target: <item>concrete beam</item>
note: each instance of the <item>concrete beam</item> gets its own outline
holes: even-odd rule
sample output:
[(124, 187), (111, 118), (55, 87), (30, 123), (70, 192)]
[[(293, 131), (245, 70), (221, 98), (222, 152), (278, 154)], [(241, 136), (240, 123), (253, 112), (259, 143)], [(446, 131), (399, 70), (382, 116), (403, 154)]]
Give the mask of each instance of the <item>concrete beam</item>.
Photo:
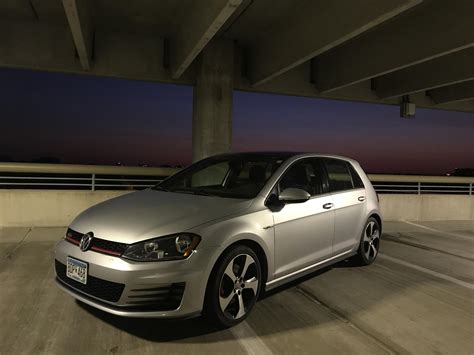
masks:
[(474, 99), (474, 80), (470, 80), (472, 81), (468, 81), (456, 84), (438, 88), (428, 91), (427, 94), (432, 98), (435, 103), (439, 104), (443, 104)]
[(232, 110), (234, 79), (234, 43), (229, 40), (212, 40), (197, 59), (196, 81), (193, 98), (193, 116), (192, 139), (193, 162), (212, 155), (227, 152), (231, 149), (232, 135)]
[[(315, 90), (314, 87), (307, 79), (310, 75), (310, 61), (298, 66), (266, 83), (256, 86), (252, 86), (248, 79), (240, 76), (240, 70), (234, 80), (234, 89), (243, 91), (261, 93), (268, 93), (282, 95), (299, 96), (315, 98), (330, 99), (392, 105), (397, 106), (396, 113), (397, 117), (400, 102), (398, 98), (393, 98), (382, 100), (378, 97), (372, 88), (369, 80), (360, 82), (356, 84), (344, 87), (328, 93), (320, 93)], [(474, 112), (474, 100), (463, 101), (451, 103), (436, 105), (430, 97), (423, 92), (410, 94), (410, 101), (415, 103), (418, 108), (427, 108), (466, 112)], [(241, 59), (238, 50), (234, 67), (238, 69), (241, 67)]]
[(170, 70), (165, 68), (163, 62), (164, 55), (162, 38), (152, 35), (116, 33), (96, 29), (95, 34), (94, 64), (89, 71), (85, 70), (73, 54), (75, 52), (74, 43), (67, 27), (36, 21), (12, 22), (0, 21), (0, 33), (9, 33), (0, 42), (0, 66), (8, 67), (51, 71), (111, 77), (136, 80), (143, 80), (179, 84), (194, 85), (194, 68), (192, 67), (178, 79), (171, 79)]
[(322, 7), (319, 1), (305, 2), (303, 6), (295, 6), (295, 13), (285, 16), (285, 24), (280, 24), (277, 30), (252, 44), (249, 68), (250, 79), (253, 85), (259, 85), (340, 44), (383, 22), (421, 2), (421, 0), (399, 0), (393, 1), (361, 0), (355, 3), (344, 1), (326, 1)]
[(205, 4), (199, 1), (194, 1), (190, 2), (190, 7), (186, 9), (187, 18), (182, 21), (183, 24), (177, 34), (172, 39), (172, 57), (171, 61), (172, 65), (172, 77), (175, 79), (180, 77), (206, 45), (214, 36), (241, 4), (243, 0), (207, 0)]
[(63, 5), (66, 13), (76, 49), (81, 65), (84, 70), (90, 70), (92, 66), (91, 62), (93, 49), (93, 32), (92, 19), (91, 17), (89, 0), (62, 0)]
[(450, 2), (443, 0), (432, 0), (415, 8), (384, 24), (370, 32), (317, 57), (312, 72), (317, 89), (321, 92), (327, 92), (368, 79), (379, 76), (444, 55), (460, 50), (468, 48), (474, 45), (474, 35), (472, 17), (474, 10), (474, 0), (458, 0), (454, 2)]
[(466, 49), (419, 64), (379, 77), (375, 79), (375, 86), (378, 97), (385, 99), (405, 95), (438, 87), (444, 86), (474, 79), (474, 47)]
[[(67, 27), (36, 21), (0, 21), (0, 33), (9, 33), (0, 40), (0, 67), (8, 67), (89, 75), (174, 84), (195, 85), (195, 63), (178, 79), (172, 79), (170, 70), (163, 66), (163, 39), (152, 35), (117, 33), (96, 29), (95, 34), (94, 64), (90, 71), (84, 70), (77, 59), (71, 54), (76, 50)], [(258, 86), (252, 86), (246, 78), (241, 77), (241, 69), (242, 59), (241, 50), (237, 49), (235, 54), (234, 75), (234, 89), (254, 92), (356, 101), (399, 105), (398, 98), (380, 100), (370, 86), (370, 81), (365, 81), (325, 94), (318, 93), (308, 79), (310, 75), (310, 63), (308, 62), (294, 68), (268, 82)], [(436, 105), (431, 98), (420, 92), (409, 97), (418, 107), (470, 112), (474, 112), (474, 100), (470, 100)]]

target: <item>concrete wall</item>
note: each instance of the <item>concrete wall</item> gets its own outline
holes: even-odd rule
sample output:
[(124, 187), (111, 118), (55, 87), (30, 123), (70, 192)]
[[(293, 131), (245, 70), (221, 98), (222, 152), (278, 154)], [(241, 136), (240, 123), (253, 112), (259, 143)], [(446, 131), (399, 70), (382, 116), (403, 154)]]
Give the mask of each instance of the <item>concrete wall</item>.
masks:
[[(127, 193), (129, 191), (100, 191), (42, 190), (0, 190), (0, 227), (65, 226), (69, 224), (73, 218), (86, 208), (105, 200)], [(392, 194), (388, 195), (380, 195), (381, 208), (385, 220), (474, 220), (474, 196), (460, 195), (405, 195)]]
[(462, 195), (443, 195), (439, 194), (427, 195), (384, 194), (379, 194), (380, 202), (382, 212), (385, 220), (416, 220), (420, 221), (427, 220), (433, 221), (438, 220), (474, 220), (474, 196)]
[(129, 191), (85, 191), (63, 190), (0, 190), (0, 227), (55, 226), (67, 226), (72, 220), (76, 216), (82, 211), (93, 205), (108, 199), (127, 193)]

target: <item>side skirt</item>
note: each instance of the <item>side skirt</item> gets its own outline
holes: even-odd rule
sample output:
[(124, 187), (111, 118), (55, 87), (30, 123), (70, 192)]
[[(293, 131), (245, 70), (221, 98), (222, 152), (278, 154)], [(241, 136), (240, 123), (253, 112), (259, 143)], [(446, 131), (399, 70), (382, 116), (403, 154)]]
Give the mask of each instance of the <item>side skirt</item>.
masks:
[(268, 291), (272, 289), (294, 280), (311, 273), (335, 263), (336, 263), (354, 255), (358, 252), (350, 249), (349, 251), (344, 252), (306, 267), (275, 279), (268, 282), (266, 284), (265, 290)]

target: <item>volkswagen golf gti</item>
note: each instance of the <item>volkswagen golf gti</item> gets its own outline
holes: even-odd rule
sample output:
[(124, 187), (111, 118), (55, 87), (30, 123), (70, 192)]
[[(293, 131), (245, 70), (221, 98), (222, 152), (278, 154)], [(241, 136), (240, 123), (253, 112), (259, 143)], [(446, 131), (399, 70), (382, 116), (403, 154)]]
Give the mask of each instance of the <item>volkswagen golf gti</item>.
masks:
[(127, 194), (101, 203), (81, 213), (70, 225), (64, 238), (57, 245), (55, 251), (56, 280), (59, 287), (80, 301), (107, 312), (120, 316), (170, 318), (189, 317), (201, 314), (223, 326), (232, 326), (246, 318), (261, 293), (336, 262), (350, 258), (362, 265), (370, 265), (378, 255), (382, 225), (377, 196), (365, 173), (356, 161), (338, 156), (318, 154), (277, 152), (223, 154), (204, 159), (173, 175), (152, 188)]

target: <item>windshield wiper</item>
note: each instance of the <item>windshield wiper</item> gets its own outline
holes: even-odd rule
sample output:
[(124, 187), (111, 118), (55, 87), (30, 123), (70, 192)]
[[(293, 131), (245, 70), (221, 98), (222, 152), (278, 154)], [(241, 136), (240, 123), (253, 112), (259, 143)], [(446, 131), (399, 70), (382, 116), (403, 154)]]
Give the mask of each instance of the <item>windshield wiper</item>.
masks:
[(175, 189), (171, 190), (167, 190), (171, 192), (184, 193), (188, 193), (190, 194), (207, 196), (215, 197), (216, 195), (203, 191), (197, 190), (179, 189)]
[(171, 191), (167, 189), (158, 185), (151, 188), (154, 190), (157, 190), (162, 191), (169, 192)]

